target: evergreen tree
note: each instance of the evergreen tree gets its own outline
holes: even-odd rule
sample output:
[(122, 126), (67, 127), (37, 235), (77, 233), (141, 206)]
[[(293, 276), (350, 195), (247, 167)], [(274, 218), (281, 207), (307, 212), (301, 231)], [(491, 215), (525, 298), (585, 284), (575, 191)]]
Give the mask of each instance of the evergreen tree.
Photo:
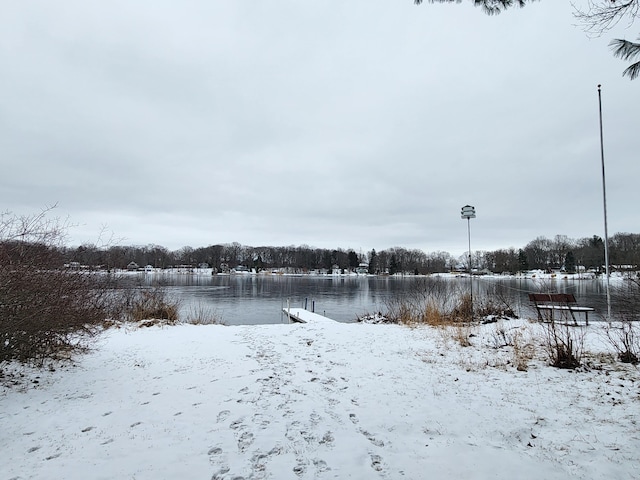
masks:
[(368, 273), (371, 274), (377, 273), (376, 272), (377, 254), (374, 248), (372, 250), (369, 255), (369, 262)]
[(357, 255), (355, 251), (351, 250), (348, 253), (348, 260), (349, 268), (351, 269), (355, 269), (359, 264), (359, 260)]
[(575, 273), (576, 269), (576, 262), (575, 257), (572, 251), (569, 251), (566, 255), (564, 262), (565, 271), (571, 273)]
[(401, 267), (399, 263), (395, 254), (394, 253), (391, 257), (389, 267), (389, 275), (393, 275), (399, 272)]
[(518, 267), (519, 271), (524, 271), (529, 270), (529, 265), (528, 260), (526, 254), (523, 249), (519, 249), (518, 254)]

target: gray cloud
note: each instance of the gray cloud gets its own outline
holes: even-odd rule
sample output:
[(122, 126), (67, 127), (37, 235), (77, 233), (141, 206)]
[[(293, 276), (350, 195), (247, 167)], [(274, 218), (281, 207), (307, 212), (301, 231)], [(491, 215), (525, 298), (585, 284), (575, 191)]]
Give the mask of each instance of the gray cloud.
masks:
[(636, 131), (639, 84), (620, 77), (625, 63), (611, 57), (607, 38), (590, 39), (573, 25), (570, 6), (541, 2), (493, 18), (468, 5), (421, 5), (381, 2), (278, 2), (267, 4), (190, 1), (184, 2), (114, 2), (94, 4), (79, 1), (14, 3), (6, 7), (0, 22), (0, 58), (5, 70), (0, 80), (0, 150), (4, 174), (0, 179), (0, 203), (4, 209), (24, 214), (57, 202), (59, 214), (80, 225), (70, 231), (72, 243), (96, 242), (103, 227), (125, 243), (154, 243), (174, 248), (232, 242), (254, 245), (308, 244), (321, 247), (384, 248), (395, 246), (461, 253), (466, 247), (466, 226), (458, 214), (462, 204), (475, 204), (479, 216), (472, 223), (472, 248), (521, 247), (538, 235), (580, 237), (603, 233), (596, 84), (603, 83), (610, 232), (636, 231), (639, 194), (635, 184), (640, 168), (633, 158), (640, 146)]

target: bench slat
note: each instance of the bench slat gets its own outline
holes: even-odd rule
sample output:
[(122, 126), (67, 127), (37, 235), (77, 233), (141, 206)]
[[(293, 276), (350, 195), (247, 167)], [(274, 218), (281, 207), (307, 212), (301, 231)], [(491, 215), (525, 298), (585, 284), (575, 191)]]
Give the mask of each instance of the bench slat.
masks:
[(530, 293), (528, 294), (530, 301), (537, 302), (563, 303), (577, 303), (574, 295), (567, 293)]

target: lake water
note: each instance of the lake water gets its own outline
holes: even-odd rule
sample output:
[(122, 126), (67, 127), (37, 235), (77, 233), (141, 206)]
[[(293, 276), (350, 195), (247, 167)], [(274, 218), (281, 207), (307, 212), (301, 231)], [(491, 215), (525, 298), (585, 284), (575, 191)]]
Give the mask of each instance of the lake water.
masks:
[[(165, 286), (170, 294), (181, 300), (182, 317), (190, 310), (201, 308), (213, 313), (225, 323), (231, 325), (287, 323), (286, 317), (281, 310), (286, 307), (303, 307), (341, 322), (356, 322), (357, 317), (367, 313), (384, 312), (387, 299), (407, 292), (414, 288), (417, 282), (424, 281), (424, 277), (325, 276), (249, 275), (155, 274), (140, 274), (142, 283), (150, 284), (159, 281)], [(604, 279), (578, 280), (550, 279), (541, 280), (508, 277), (492, 277), (473, 279), (474, 295), (480, 295), (493, 285), (501, 285), (506, 298), (519, 316), (536, 316), (529, 304), (527, 292), (554, 291), (572, 293), (576, 296), (579, 305), (597, 308), (589, 317), (594, 321), (606, 313), (606, 289)], [(453, 277), (446, 280), (455, 284), (466, 291), (469, 285), (469, 277)]]

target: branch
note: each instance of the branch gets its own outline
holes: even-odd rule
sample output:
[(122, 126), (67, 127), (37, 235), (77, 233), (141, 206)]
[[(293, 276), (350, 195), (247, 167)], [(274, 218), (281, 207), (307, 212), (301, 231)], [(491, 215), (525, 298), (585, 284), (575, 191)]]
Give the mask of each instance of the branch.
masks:
[(601, 35), (615, 26), (624, 18), (628, 17), (629, 26), (631, 25), (640, 12), (640, 0), (589, 0), (587, 9), (583, 10), (572, 4), (574, 9), (574, 15), (581, 23), (585, 32), (597, 36)]
[[(481, 7), (487, 15), (494, 15), (500, 13), (508, 8), (515, 6), (524, 7), (527, 2), (530, 3), (538, 0), (472, 0), (475, 7)], [(431, 3), (461, 3), (463, 0), (427, 0)], [(414, 0), (414, 4), (418, 5), (422, 4), (424, 0)]]
[[(616, 39), (610, 42), (614, 56), (615, 56), (624, 60), (632, 60), (635, 58), (640, 56), (640, 43), (636, 43), (622, 39)], [(628, 76), (632, 81), (640, 75), (640, 62), (636, 62), (628, 67), (623, 73), (623, 76)]]

